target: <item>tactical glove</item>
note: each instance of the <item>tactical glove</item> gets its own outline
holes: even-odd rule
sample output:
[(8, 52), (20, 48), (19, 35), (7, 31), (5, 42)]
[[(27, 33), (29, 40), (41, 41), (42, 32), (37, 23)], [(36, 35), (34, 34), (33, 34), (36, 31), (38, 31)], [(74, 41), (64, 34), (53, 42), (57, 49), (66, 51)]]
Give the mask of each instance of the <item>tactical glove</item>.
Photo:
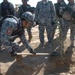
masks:
[(34, 49), (30, 49), (30, 53), (35, 54), (37, 53), (34, 51), (32, 50)]
[(16, 53), (13, 49), (10, 53), (11, 57), (13, 57), (17, 55), (17, 51)]
[(39, 25), (38, 21), (37, 23), (36, 21), (36, 25)]

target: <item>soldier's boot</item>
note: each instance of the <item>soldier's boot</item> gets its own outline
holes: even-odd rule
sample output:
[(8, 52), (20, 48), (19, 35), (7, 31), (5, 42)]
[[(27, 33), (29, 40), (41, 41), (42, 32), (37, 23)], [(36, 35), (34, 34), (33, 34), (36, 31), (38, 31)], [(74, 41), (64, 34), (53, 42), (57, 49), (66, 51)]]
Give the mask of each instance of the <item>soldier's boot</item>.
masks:
[(29, 37), (28, 41), (31, 42), (32, 36), (33, 35), (29, 35)]
[(17, 65), (20, 67), (32, 70), (33, 71), (35, 70), (30, 66), (24, 63), (22, 59), (22, 55), (17, 55), (16, 57)]
[(22, 60), (22, 56), (20, 55), (16, 55), (15, 58), (16, 56), (17, 65), (21, 67), (25, 65), (24, 64)]

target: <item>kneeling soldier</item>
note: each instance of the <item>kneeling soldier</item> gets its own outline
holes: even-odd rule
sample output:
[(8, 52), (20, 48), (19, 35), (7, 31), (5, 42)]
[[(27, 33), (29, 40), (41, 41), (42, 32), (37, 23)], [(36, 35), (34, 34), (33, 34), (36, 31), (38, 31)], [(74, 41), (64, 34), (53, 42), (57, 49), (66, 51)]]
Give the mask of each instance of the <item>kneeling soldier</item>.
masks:
[(20, 17), (22, 18), (18, 20), (16, 17), (12, 16), (8, 16), (3, 20), (1, 28), (1, 43), (5, 45), (7, 48), (8, 46), (8, 50), (10, 54), (12, 57), (15, 56), (17, 61), (19, 62), (19, 65), (23, 65), (21, 63), (22, 56), (21, 55), (17, 55), (16, 52), (20, 52), (19, 45), (17, 45), (14, 41), (18, 36), (23, 43), (23, 45), (25, 45), (27, 49), (28, 49), (30, 53), (36, 54), (31, 47), (26, 39), (25, 35), (24, 34), (24, 28), (26, 28), (30, 26), (31, 25), (33, 24), (31, 23), (35, 23), (33, 21), (33, 17), (31, 13), (30, 12), (26, 12)]

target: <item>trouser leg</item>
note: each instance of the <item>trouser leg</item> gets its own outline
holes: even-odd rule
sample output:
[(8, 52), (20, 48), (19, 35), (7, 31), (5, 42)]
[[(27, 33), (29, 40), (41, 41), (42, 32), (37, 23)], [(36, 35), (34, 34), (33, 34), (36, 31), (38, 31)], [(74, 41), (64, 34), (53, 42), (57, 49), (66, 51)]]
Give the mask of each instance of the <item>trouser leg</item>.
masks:
[(55, 33), (57, 26), (56, 25), (53, 26), (52, 35), (52, 41), (54, 38)]
[(75, 26), (73, 25), (71, 25), (70, 30), (71, 30), (70, 34), (71, 46), (74, 46), (74, 42), (75, 32)]
[(60, 23), (60, 29), (59, 27), (60, 32), (59, 36), (60, 38), (60, 42), (61, 54), (64, 54), (64, 47), (65, 41), (69, 27), (69, 25), (67, 25), (66, 21), (62, 20)]
[(40, 43), (44, 43), (44, 33), (45, 27), (43, 25), (39, 25), (39, 35)]
[(31, 42), (32, 37), (31, 28), (30, 26), (28, 29), (27, 27), (28, 37), (28, 41)]
[(48, 41), (50, 43), (52, 43), (52, 33), (53, 27), (52, 27), (48, 25), (47, 24), (46, 28)]

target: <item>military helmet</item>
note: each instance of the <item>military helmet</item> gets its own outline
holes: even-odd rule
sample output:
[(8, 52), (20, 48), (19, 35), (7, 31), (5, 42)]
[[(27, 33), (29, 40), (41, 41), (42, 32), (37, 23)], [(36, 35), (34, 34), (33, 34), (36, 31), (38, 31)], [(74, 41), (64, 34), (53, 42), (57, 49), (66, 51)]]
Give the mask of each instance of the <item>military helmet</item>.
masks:
[(21, 20), (27, 20), (25, 21), (29, 22), (33, 23), (34, 21), (32, 13), (27, 11), (28, 12), (23, 13), (21, 17)]

